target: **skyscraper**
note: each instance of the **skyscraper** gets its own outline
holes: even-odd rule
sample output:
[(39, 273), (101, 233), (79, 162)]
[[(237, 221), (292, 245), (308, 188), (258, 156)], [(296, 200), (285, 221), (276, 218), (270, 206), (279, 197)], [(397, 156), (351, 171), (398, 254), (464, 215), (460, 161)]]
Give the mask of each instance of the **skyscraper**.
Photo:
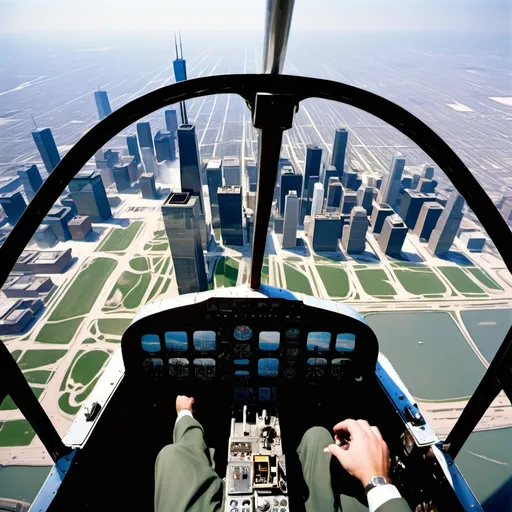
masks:
[(141, 158), (136, 134), (132, 134), (127, 136), (126, 137), (128, 152), (130, 155), (135, 157), (135, 160), (137, 165), (141, 163)]
[(357, 193), (352, 190), (345, 189), (343, 193), (341, 207), (341, 214), (350, 214), (355, 206), (357, 206)]
[(242, 217), (242, 195), (240, 186), (225, 186), (219, 188), (217, 192), (220, 222), (222, 238), (225, 245), (242, 246), (243, 242)]
[(112, 112), (108, 97), (108, 95), (106, 91), (99, 90), (94, 92), (94, 96), (98, 113), (98, 116), (100, 121), (110, 114)]
[(294, 190), (294, 191), (298, 192), (302, 191), (302, 183), (303, 179), (302, 175), (296, 172), (295, 171), (292, 166), (285, 166), (281, 168), (280, 191), (280, 196), (279, 209), (280, 215), (284, 215), (285, 207), (285, 201), (290, 191)]
[(156, 158), (158, 162), (161, 162), (167, 160), (171, 161), (176, 159), (175, 150), (175, 143), (173, 138), (170, 132), (166, 131), (158, 131), (154, 138), (154, 142), (156, 154)]
[(392, 208), (396, 203), (401, 183), (401, 179), (405, 164), (405, 158), (395, 154), (392, 159), (389, 173), (386, 177), (381, 188), (379, 198), (379, 202), (383, 202), (389, 204)]
[(358, 204), (358, 206), (362, 206), (366, 211), (368, 216), (372, 214), (373, 203), (376, 199), (378, 194), (378, 189), (371, 187), (365, 187), (361, 186), (356, 192)]
[(58, 240), (63, 242), (69, 240), (71, 236), (68, 225), (74, 215), (70, 208), (64, 207), (52, 207), (50, 210), (45, 218), (44, 217), (43, 223), (51, 226)]
[(327, 203), (327, 208), (334, 208), (339, 209), (341, 205), (341, 201), (343, 196), (343, 188), (341, 183), (338, 177), (331, 177), (328, 182)]
[(154, 149), (153, 140), (150, 123), (148, 122), (138, 122), (136, 125), (138, 140), (140, 148), (150, 148), (154, 154)]
[(418, 218), (414, 228), (414, 233), (421, 239), (428, 241), (435, 226), (443, 210), (443, 206), (436, 202), (426, 202), (422, 204)]
[(285, 198), (284, 218), (283, 229), (282, 248), (292, 248), (296, 246), (297, 230), (299, 222), (299, 215), (300, 199), (297, 194), (297, 191), (291, 189)]
[(208, 188), (211, 213), (211, 222), (213, 228), (220, 228), (219, 206), (217, 192), (220, 186), (222, 187), (222, 159), (213, 159), (208, 162), (206, 169), (206, 177)]
[(249, 192), (256, 192), (257, 188), (257, 165), (255, 160), (246, 160), (246, 170), (248, 178), (249, 184)]
[(162, 206), (162, 214), (171, 252), (179, 294), (193, 293), (205, 291), (208, 287), (204, 256), (201, 244), (201, 237), (199, 223), (200, 210), (199, 205), (199, 199), (189, 193), (171, 193)]
[(374, 202), (371, 217), (371, 222), (373, 229), (373, 233), (377, 234), (381, 233), (384, 222), (387, 217), (393, 215), (395, 212), (388, 204), (384, 203), (380, 203)]
[(358, 178), (358, 174), (359, 174), (356, 170), (352, 169), (346, 169), (342, 177), (342, 182), (343, 186), (347, 189), (353, 190), (357, 190), (361, 183), (360, 179)]
[(348, 131), (346, 127), (336, 130), (334, 142), (333, 147), (331, 163), (340, 173), (340, 177), (343, 176), (344, 170), (344, 165), (346, 153), (347, 144), (348, 140)]
[[(322, 183), (324, 187), (324, 196), (325, 200), (327, 198), (328, 188), (330, 178), (331, 178), (335, 177), (339, 179), (341, 176), (340, 172), (333, 166), (331, 165), (326, 167), (325, 167), (323, 171), (323, 179)], [(341, 179), (340, 182), (341, 184)]]
[(41, 224), (37, 229), (33, 237), (39, 248), (44, 249), (52, 248), (54, 246), (58, 243), (57, 237), (53, 229), (50, 225), (46, 224)]
[(366, 235), (368, 228), (368, 217), (365, 209), (359, 206), (355, 206), (352, 211), (349, 225), (343, 227), (343, 231), (342, 244), (347, 253), (352, 254), (359, 254), (364, 253), (366, 241)]
[[(175, 44), (176, 58), (173, 62), (173, 66), (175, 79), (176, 82), (179, 82), (187, 80), (186, 60), (183, 57), (183, 50), (182, 46), (181, 35), (179, 37), (179, 44), (181, 52), (181, 57), (178, 51), (178, 45), (175, 36)], [(180, 102), (180, 110), (181, 114), (182, 124), (188, 124), (188, 120), (186, 108), (186, 102)]]
[(48, 173), (51, 173), (56, 166), (60, 161), (60, 156), (53, 136), (50, 128), (42, 128), (40, 129), (36, 129), (32, 132), (32, 136)]
[(157, 199), (157, 194), (154, 175), (150, 173), (143, 173), (140, 177), (140, 188), (142, 193), (142, 197), (146, 199)]
[(403, 244), (405, 240), (408, 229), (401, 217), (397, 214), (393, 214), (385, 219), (381, 234), (378, 241), (380, 247), (385, 254), (391, 256), (398, 256), (402, 249)]
[(178, 129), (178, 137), (180, 164), (181, 186), (182, 191), (191, 193), (199, 198), (200, 213), (204, 213), (201, 183), (200, 176), (200, 169), (201, 165), (195, 126), (190, 124), (182, 124)]
[(10, 225), (15, 225), (25, 210), (27, 205), (20, 191), (16, 192), (7, 192), (0, 195), (0, 204), (2, 207)]
[(238, 157), (228, 156), (223, 158), (223, 166), (224, 178), (223, 182), (225, 186), (234, 186), (241, 185), (241, 175), (240, 160)]
[(99, 172), (95, 171), (81, 171), (69, 182), (69, 189), (79, 215), (86, 215), (90, 216), (92, 222), (101, 222), (109, 219), (112, 215), (110, 206), (101, 177)]
[(423, 178), (432, 180), (434, 177), (434, 170), (435, 170), (433, 166), (426, 164), (425, 164), (422, 171), (421, 176)]
[(35, 165), (29, 165), (21, 168), (16, 171), (21, 180), (27, 198), (30, 202), (34, 196), (41, 186), (43, 182), (37, 166)]
[(418, 192), (427, 193), (434, 193), (438, 183), (436, 180), (421, 177), (419, 181), (418, 185), (416, 189)]
[(423, 203), (435, 201), (436, 197), (435, 194), (426, 194), (409, 189), (406, 189), (403, 194), (400, 203), (399, 214), (409, 229), (414, 229)]
[(482, 232), (465, 232), (460, 235), (460, 239), (466, 248), (471, 252), (482, 252), (487, 240), (485, 236)]
[(178, 124), (177, 114), (176, 110), (173, 108), (164, 111), (166, 127), (167, 131), (170, 133), (172, 138), (175, 139), (177, 138), (177, 134)]
[(448, 252), (453, 242), (461, 223), (463, 216), (463, 209), (465, 202), (463, 198), (455, 189), (451, 194), (441, 215), (429, 239), (428, 248), (436, 255), (440, 255)]
[(315, 252), (335, 252), (338, 247), (339, 236), (341, 227), (341, 218), (339, 214), (328, 213), (328, 214), (311, 215), (311, 224), (309, 228), (311, 244)]
[(135, 157), (131, 155), (124, 155), (120, 157), (120, 164), (127, 166), (131, 183), (135, 183), (138, 180), (139, 176), (138, 166), (137, 166)]
[[(308, 188), (309, 180), (311, 176), (320, 176), (321, 172), (322, 154), (322, 148), (312, 145), (308, 145), (306, 149), (306, 159), (304, 175), (304, 190), (305, 192), (309, 190)], [(307, 199), (312, 199), (308, 195)], [(303, 198), (306, 196), (303, 194)]]
[(123, 193), (131, 191), (131, 182), (130, 177), (129, 170), (127, 165), (120, 164), (116, 164), (112, 170), (114, 179), (118, 193)]
[(324, 189), (322, 184), (318, 182), (319, 183), (315, 183), (314, 188), (312, 201), (311, 212), (311, 216), (319, 215), (323, 211), (324, 195)]
[(152, 149), (147, 147), (141, 147), (141, 153), (143, 166), (146, 173), (151, 173), (155, 175), (155, 178), (159, 177), (157, 163), (156, 158)]

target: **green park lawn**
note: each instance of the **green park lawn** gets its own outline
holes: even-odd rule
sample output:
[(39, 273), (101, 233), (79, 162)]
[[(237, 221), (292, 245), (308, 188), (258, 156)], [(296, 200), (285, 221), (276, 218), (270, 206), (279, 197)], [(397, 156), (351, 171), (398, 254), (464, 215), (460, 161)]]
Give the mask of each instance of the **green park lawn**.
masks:
[(110, 318), (106, 319), (98, 319), (98, 328), (103, 334), (112, 335), (122, 335), (127, 328), (131, 324), (131, 319), (121, 318)]
[(396, 295), (396, 292), (392, 285), (387, 281), (389, 279), (384, 270), (380, 269), (367, 269), (356, 271), (357, 276), (365, 292), (374, 296), (392, 296)]
[(143, 223), (140, 221), (134, 221), (126, 228), (119, 228), (113, 229), (97, 250), (106, 252), (113, 251), (122, 251), (128, 248), (138, 232)]
[(215, 278), (216, 288), (225, 287), (230, 287), (235, 286), (238, 278), (239, 263), (236, 259), (229, 257), (221, 257), (217, 262), (215, 270)]
[(299, 293), (303, 293), (308, 295), (312, 295), (312, 290), (308, 279), (305, 275), (286, 263), (283, 263), (286, 281), (286, 289)]
[(17, 361), (22, 351), (23, 350), (15, 350), (11, 352), (11, 356), (13, 357), (15, 361)]
[(474, 282), (470, 279), (468, 275), (461, 269), (457, 267), (440, 267), (439, 269), (444, 275), (451, 283), (454, 287), (457, 290), (461, 293), (484, 293), (482, 289)]
[(53, 372), (49, 370), (34, 370), (32, 371), (28, 371), (24, 373), (25, 378), (29, 383), (40, 384), (46, 384), (49, 380)]
[(148, 271), (149, 269), (148, 261), (146, 257), (137, 257), (130, 260), (130, 266), (133, 270), (137, 271), (142, 272)]
[(70, 286), (49, 318), (50, 321), (58, 321), (89, 313), (98, 295), (101, 291), (108, 277), (117, 265), (117, 261), (109, 258), (96, 258), (83, 270), (79, 273)]
[(67, 351), (65, 350), (56, 349), (54, 350), (28, 350), (24, 353), (19, 362), (19, 367), (23, 370), (35, 368), (55, 363), (65, 355)]
[(4, 447), (17, 446), (26, 446), (31, 443), (35, 435), (34, 431), (27, 420), (14, 420), (12, 421), (4, 422), (0, 428), (0, 446)]
[[(14, 402), (10, 396), (8, 394), (0, 405), (0, 411), (13, 410), (17, 409), (17, 408)], [(39, 399), (44, 390), (44, 388), (32, 387), (31, 388), (37, 398)]]
[(45, 343), (67, 344), (72, 340), (83, 320), (83, 317), (79, 317), (55, 323), (45, 323), (45, 324), (36, 337), (38, 342)]
[(442, 294), (446, 292), (446, 287), (442, 282), (430, 269), (423, 267), (417, 268), (395, 268), (394, 273), (406, 290), (410, 293), (418, 295), (429, 294)]
[(73, 416), (79, 411), (80, 407), (78, 406), (71, 406), (69, 402), (70, 394), (69, 392), (64, 392), (60, 397), (58, 401), (59, 406), (62, 411), (68, 414)]
[(93, 380), (101, 369), (106, 360), (109, 358), (109, 354), (106, 352), (98, 350), (92, 350), (83, 353), (77, 360), (71, 371), (71, 377), (75, 384), (79, 383), (85, 386)]
[(337, 267), (318, 265), (316, 267), (330, 297), (344, 297), (348, 295), (350, 288), (349, 278), (345, 270)]
[(499, 290), (503, 290), (503, 288), (485, 272), (478, 268), (468, 268), (467, 270), (475, 277), (485, 286), (491, 289)]
[(159, 276), (156, 281), (152, 288), (148, 297), (147, 302), (151, 301), (155, 296), (164, 278), (161, 276)]

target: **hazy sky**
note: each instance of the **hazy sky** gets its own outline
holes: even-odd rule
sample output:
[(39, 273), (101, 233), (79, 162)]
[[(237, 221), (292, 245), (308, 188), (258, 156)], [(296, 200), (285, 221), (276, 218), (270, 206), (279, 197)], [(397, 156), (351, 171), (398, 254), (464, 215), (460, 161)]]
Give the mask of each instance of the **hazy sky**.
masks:
[[(189, 30), (263, 30), (266, 0), (0, 0), (0, 34), (17, 33), (43, 33), (52, 34), (71, 31), (76, 33), (136, 31)], [(478, 32), (512, 32), (512, 0), (296, 0), (294, 19), (294, 29), (341, 30), (442, 30)]]

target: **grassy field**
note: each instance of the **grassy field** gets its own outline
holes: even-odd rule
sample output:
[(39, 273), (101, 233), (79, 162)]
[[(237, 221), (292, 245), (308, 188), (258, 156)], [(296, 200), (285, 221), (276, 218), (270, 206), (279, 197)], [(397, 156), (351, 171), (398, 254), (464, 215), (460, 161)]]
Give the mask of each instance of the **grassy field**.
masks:
[(478, 285), (472, 281), (466, 273), (461, 269), (457, 267), (440, 267), (439, 269), (444, 275), (451, 283), (455, 289), (462, 293), (484, 293), (482, 289)]
[(113, 251), (122, 251), (128, 248), (138, 232), (143, 223), (140, 221), (134, 221), (126, 228), (115, 228), (103, 242), (97, 250), (106, 252)]
[(348, 295), (350, 288), (349, 278), (345, 270), (340, 268), (318, 265), (316, 267), (330, 297), (344, 297)]
[(261, 280), (263, 284), (269, 284), (269, 261), (268, 257), (264, 257), (264, 261), (262, 267), (262, 275)]
[(216, 265), (215, 272), (215, 280), (216, 288), (223, 287), (230, 287), (235, 286), (238, 278), (239, 262), (231, 257), (221, 257), (218, 261)]
[(27, 350), (23, 355), (19, 362), (19, 367), (23, 370), (35, 368), (55, 363), (66, 354), (67, 350), (54, 349), (56, 350)]
[(140, 279), (136, 287), (131, 290), (125, 297), (123, 303), (124, 307), (130, 309), (138, 308), (149, 285), (151, 277), (149, 273), (144, 274), (140, 275)]
[(84, 353), (76, 362), (71, 372), (71, 377), (75, 383), (80, 383), (85, 386), (93, 380), (98, 373), (105, 362), (109, 358), (109, 354), (103, 351), (97, 350), (93, 350)]
[(164, 262), (162, 268), (161, 272), (162, 274), (166, 274), (169, 266), (170, 261), (170, 257), (167, 257)]
[(116, 261), (109, 258), (96, 258), (89, 264), (87, 268), (81, 271), (70, 286), (49, 318), (50, 321), (58, 321), (89, 313), (98, 295), (102, 289), (108, 277), (117, 265)]
[[(3, 401), (0, 406), (0, 411), (11, 410), (13, 410), (18, 409), (17, 408), (14, 402), (10, 396), (8, 395)], [(31, 387), (36, 397), (39, 399), (44, 390), (44, 388)]]
[(169, 249), (169, 245), (166, 241), (165, 243), (161, 243), (153, 245), (150, 245), (149, 250), (152, 251), (156, 252), (159, 251), (166, 251)]
[(36, 434), (26, 419), (4, 422), (0, 429), (0, 446), (6, 447), (15, 446), (26, 446), (30, 444)]
[(151, 301), (156, 294), (163, 280), (163, 276), (159, 276), (156, 281), (152, 288), (147, 300), (147, 302)]
[(25, 378), (29, 383), (42, 384), (46, 384), (49, 380), (51, 376), (52, 372), (49, 370), (35, 370), (29, 371), (24, 373)]
[(409, 269), (393, 269), (396, 276), (407, 291), (413, 294), (419, 295), (428, 294), (441, 294), (446, 292), (446, 287), (430, 269), (421, 267), (420, 269), (411, 268)]
[(23, 350), (15, 350), (11, 352), (11, 356), (17, 361), (22, 351)]
[(362, 286), (367, 294), (377, 296), (392, 296), (396, 295), (396, 292), (392, 285), (388, 282), (388, 277), (383, 269), (368, 269), (364, 270), (360, 270), (356, 271), (357, 276)]
[(62, 411), (73, 416), (79, 411), (80, 407), (78, 406), (71, 406), (69, 402), (70, 394), (71, 393), (67, 392), (63, 394), (62, 394), (58, 401), (59, 406)]
[(98, 328), (103, 334), (118, 335), (122, 335), (132, 321), (130, 319), (122, 318), (109, 318), (107, 319), (98, 319)]
[(46, 323), (36, 337), (37, 341), (43, 343), (48, 343), (67, 344), (72, 340), (83, 320), (83, 317), (79, 317), (55, 323)]
[(485, 272), (480, 269), (476, 268), (468, 268), (469, 272), (481, 282), (485, 286), (491, 289), (500, 290), (504, 289)]
[(143, 272), (149, 270), (149, 267), (148, 262), (146, 257), (137, 257), (130, 260), (130, 266), (133, 270)]
[(303, 274), (291, 266), (287, 264), (283, 264), (284, 268), (285, 275), (286, 281), (286, 287), (288, 290), (309, 295), (313, 294), (308, 278)]

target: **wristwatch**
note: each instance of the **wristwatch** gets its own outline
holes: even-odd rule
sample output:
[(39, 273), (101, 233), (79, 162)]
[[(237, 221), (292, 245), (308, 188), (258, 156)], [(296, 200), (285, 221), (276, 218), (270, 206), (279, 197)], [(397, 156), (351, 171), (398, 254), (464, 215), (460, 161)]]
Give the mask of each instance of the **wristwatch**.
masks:
[(382, 476), (373, 476), (367, 484), (366, 484), (365, 488), (365, 492), (367, 495), (369, 491), (374, 488), (379, 486), (386, 485), (391, 483), (391, 481), (388, 477)]

